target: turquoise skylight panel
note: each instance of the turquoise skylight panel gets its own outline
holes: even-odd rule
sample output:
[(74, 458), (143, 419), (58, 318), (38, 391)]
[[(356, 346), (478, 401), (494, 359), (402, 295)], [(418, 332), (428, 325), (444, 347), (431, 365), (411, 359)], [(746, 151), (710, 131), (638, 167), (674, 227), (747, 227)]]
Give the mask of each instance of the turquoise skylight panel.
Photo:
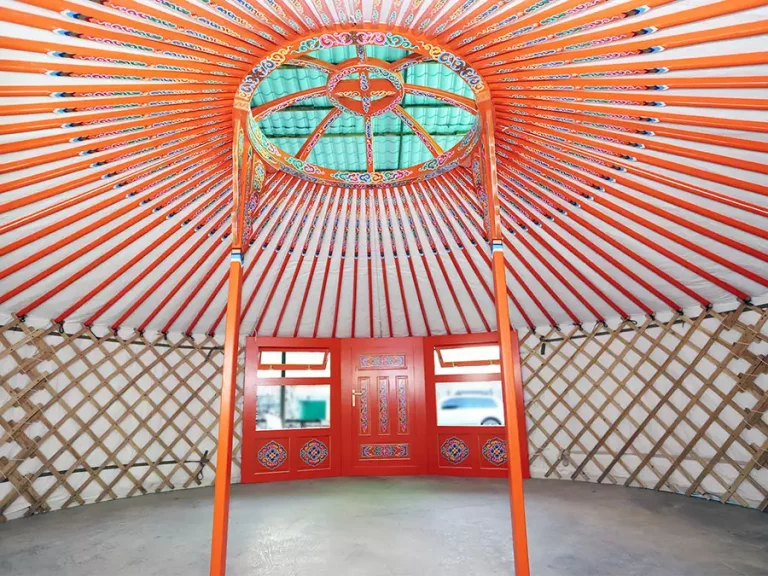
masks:
[[(328, 128), (307, 158), (308, 162), (334, 170), (351, 171), (366, 171), (364, 122), (362, 117), (344, 111)], [(322, 95), (286, 108), (263, 119), (259, 124), (266, 136), (287, 153), (295, 155), (317, 127), (335, 108), (326, 96)], [(433, 156), (422, 141), (391, 111), (373, 118), (374, 136), (374, 170), (406, 168), (429, 160)], [(400, 104), (445, 152), (455, 146), (472, 127), (477, 119), (473, 114), (446, 102), (437, 99), (406, 94)], [(251, 102), (256, 106), (302, 91), (326, 86), (329, 73), (288, 63), (280, 67), (261, 82)], [(451, 94), (473, 99), (472, 92), (459, 76), (438, 62), (424, 62), (409, 66), (401, 73), (406, 84), (436, 88)], [(335, 65), (357, 58), (354, 46), (342, 46), (320, 50), (306, 55)], [(405, 50), (375, 46), (366, 46), (367, 57), (392, 63), (409, 55)]]

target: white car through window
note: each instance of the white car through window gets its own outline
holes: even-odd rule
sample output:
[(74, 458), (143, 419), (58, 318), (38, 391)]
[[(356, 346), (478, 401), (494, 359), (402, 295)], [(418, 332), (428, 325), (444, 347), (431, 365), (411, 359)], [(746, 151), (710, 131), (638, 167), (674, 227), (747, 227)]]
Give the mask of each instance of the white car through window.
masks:
[(477, 426), (502, 425), (504, 420), (503, 407), (498, 399), (490, 395), (466, 395), (462, 394), (449, 397), (440, 401), (438, 412), (438, 426)]

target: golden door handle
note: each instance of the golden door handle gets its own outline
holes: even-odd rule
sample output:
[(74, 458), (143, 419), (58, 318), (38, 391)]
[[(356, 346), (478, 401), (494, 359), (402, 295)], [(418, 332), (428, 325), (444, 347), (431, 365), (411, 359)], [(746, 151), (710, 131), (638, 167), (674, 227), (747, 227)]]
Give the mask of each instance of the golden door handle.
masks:
[(359, 396), (363, 396), (363, 392), (357, 392), (357, 391), (353, 389), (351, 394), (352, 396), (352, 407), (355, 407), (356, 405), (356, 397)]

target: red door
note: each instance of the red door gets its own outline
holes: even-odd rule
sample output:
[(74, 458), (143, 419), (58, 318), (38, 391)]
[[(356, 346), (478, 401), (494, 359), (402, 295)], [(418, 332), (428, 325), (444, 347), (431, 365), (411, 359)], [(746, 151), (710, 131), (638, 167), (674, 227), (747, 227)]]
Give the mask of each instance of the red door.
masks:
[(421, 338), (391, 338), (346, 340), (342, 345), (342, 469), (344, 475), (407, 475), (427, 473), (427, 461), (425, 435), (424, 382), (422, 360), (423, 348)]

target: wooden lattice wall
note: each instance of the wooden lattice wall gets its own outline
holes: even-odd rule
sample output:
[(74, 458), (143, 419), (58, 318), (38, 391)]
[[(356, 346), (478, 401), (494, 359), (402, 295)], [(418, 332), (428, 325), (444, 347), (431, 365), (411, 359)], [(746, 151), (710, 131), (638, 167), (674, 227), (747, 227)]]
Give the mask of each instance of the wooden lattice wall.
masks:
[(768, 311), (743, 305), (733, 312), (701, 314), (693, 319), (682, 315), (663, 321), (648, 318), (641, 322), (625, 321), (584, 329), (577, 327), (528, 333), (521, 341), (521, 352), (524, 370), (532, 476), (628, 485), (709, 498), (767, 510), (768, 506), (768, 348)]
[[(82, 328), (70, 334), (53, 325), (36, 329), (15, 318), (0, 328), (0, 424), (3, 436), (0, 440), (0, 520), (92, 502), (212, 484), (214, 477), (222, 356), (222, 343), (210, 337), (166, 339), (162, 336), (149, 340), (140, 333)], [(235, 440), (236, 462), (232, 477), (239, 479), (239, 431)], [(236, 430), (240, 429), (242, 398), (240, 394)]]
[[(532, 476), (614, 483), (707, 497), (768, 510), (768, 311), (744, 305), (734, 312), (620, 323), (529, 332), (521, 337), (531, 458)], [(0, 521), (90, 502), (213, 484), (220, 370), (223, 355), (220, 341), (207, 337), (148, 338), (137, 332), (112, 332), (83, 328), (69, 334), (56, 325), (37, 327), (15, 318), (0, 327)], [(235, 480), (239, 479), (239, 433), (235, 443)], [(236, 430), (240, 430), (242, 400), (239, 396)]]

